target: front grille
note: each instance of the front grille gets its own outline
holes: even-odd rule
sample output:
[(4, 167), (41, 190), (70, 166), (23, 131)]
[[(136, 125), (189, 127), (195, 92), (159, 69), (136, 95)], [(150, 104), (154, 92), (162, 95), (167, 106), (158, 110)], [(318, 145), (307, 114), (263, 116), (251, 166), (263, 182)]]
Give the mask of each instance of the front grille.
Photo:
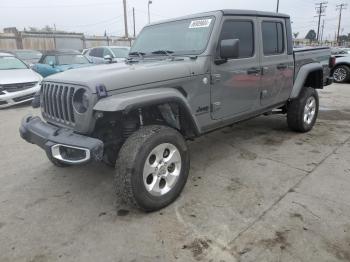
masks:
[(1, 84), (0, 89), (12, 93), (10, 92), (15, 92), (22, 91), (33, 87), (38, 83), (36, 82), (26, 82), (28, 83), (24, 83), (10, 84), (2, 85)]
[(75, 89), (74, 87), (60, 84), (47, 83), (43, 83), (41, 91), (42, 100), (42, 104), (41, 104), (44, 117), (50, 120), (67, 125), (75, 126), (75, 121), (73, 107), (73, 97)]

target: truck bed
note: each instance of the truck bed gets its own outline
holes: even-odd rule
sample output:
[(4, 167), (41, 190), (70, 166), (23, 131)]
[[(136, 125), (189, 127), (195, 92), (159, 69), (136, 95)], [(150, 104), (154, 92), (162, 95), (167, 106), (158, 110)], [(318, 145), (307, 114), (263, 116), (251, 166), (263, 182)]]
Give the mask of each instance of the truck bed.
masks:
[(329, 62), (329, 58), (331, 54), (331, 51), (329, 47), (306, 47), (302, 48), (295, 48), (293, 51), (295, 66), (294, 78), (296, 77), (300, 69), (303, 65), (308, 64), (314, 62), (320, 63), (323, 67), (324, 77), (324, 82), (326, 82), (327, 78), (330, 74)]

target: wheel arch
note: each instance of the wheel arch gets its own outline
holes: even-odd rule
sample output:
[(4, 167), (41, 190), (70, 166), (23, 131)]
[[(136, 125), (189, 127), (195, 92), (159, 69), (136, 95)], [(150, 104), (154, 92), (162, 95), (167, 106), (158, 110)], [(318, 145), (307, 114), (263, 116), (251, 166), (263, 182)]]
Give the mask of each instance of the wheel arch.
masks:
[(335, 69), (340, 66), (346, 66), (350, 68), (350, 63), (346, 62), (340, 62), (338, 63), (332, 68), (331, 73), (333, 75)]
[(181, 116), (184, 117), (185, 122), (185, 126), (181, 126), (181, 131), (184, 133), (193, 132), (194, 136), (199, 136), (201, 132), (200, 126), (199, 125), (184, 94), (180, 91), (176, 89), (172, 88), (158, 88), (156, 89), (151, 89), (136, 91), (129, 92), (116, 95), (101, 100), (94, 106), (94, 110), (99, 112), (120, 113), (127, 114), (134, 110), (147, 107), (160, 105), (165, 104), (173, 103), (178, 105), (181, 112)]
[(290, 97), (292, 99), (297, 98), (304, 87), (311, 87), (315, 89), (322, 89), (323, 87), (323, 68), (321, 64), (317, 63), (311, 63), (305, 65), (301, 67), (294, 82), (294, 83)]

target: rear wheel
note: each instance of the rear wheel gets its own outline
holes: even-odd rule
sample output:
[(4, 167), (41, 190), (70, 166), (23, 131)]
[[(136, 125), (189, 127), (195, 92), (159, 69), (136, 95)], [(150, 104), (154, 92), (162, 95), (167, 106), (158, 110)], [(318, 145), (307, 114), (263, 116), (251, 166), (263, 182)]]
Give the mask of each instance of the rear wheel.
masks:
[(349, 67), (345, 65), (342, 65), (338, 66), (334, 69), (333, 74), (334, 81), (337, 83), (342, 83), (346, 82), (350, 80), (350, 67)]
[(318, 115), (319, 105), (319, 99), (317, 91), (314, 88), (308, 87), (302, 90), (298, 98), (291, 101), (287, 108), (287, 118), (288, 126), (293, 130), (299, 132), (306, 132), (310, 131), (313, 127), (316, 121)]
[(189, 154), (186, 143), (183, 137), (179, 132), (172, 128), (154, 125), (143, 127), (128, 138), (120, 150), (118, 158), (116, 162), (116, 171), (115, 180), (117, 193), (124, 201), (133, 205), (146, 211), (153, 211), (158, 210), (170, 204), (178, 197), (187, 181), (190, 161)]

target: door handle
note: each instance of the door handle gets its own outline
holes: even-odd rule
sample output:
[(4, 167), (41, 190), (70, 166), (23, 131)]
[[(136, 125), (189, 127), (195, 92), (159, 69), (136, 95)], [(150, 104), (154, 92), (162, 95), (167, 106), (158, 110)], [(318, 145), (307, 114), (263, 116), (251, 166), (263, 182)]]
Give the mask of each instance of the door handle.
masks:
[(262, 69), (260, 68), (251, 68), (247, 70), (247, 74), (250, 75), (255, 74), (256, 75), (261, 73), (262, 71)]
[(281, 64), (277, 65), (277, 67), (278, 70), (283, 70), (287, 69), (287, 65), (285, 64)]

